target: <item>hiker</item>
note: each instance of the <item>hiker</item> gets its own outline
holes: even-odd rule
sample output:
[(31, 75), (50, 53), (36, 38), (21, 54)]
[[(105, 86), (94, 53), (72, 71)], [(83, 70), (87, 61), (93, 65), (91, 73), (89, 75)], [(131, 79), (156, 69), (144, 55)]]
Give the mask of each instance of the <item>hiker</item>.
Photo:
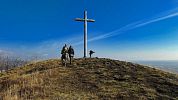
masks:
[(62, 49), (61, 52), (61, 54), (68, 53), (68, 48), (66, 44), (65, 44)]
[(65, 44), (62, 49), (61, 51), (62, 57), (61, 55), (62, 64), (66, 66), (68, 59), (68, 48), (66, 44)]
[(70, 65), (72, 61), (74, 56), (74, 50), (72, 46), (70, 46), (68, 50), (69, 57), (70, 61)]
[(92, 54), (95, 53), (94, 51), (90, 50), (89, 53), (91, 59)]

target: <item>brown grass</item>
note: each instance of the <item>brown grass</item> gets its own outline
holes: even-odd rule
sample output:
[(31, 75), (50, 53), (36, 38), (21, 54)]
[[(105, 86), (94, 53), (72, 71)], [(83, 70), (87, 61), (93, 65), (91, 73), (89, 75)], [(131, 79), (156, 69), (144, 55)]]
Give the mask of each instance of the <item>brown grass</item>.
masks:
[(140, 65), (127, 62), (118, 61), (106, 59), (76, 59), (73, 64), (66, 67), (62, 67), (60, 60), (54, 59), (28, 64), (23, 67), (16, 68), (7, 72), (1, 73), (0, 82), (0, 99), (7, 100), (93, 100), (107, 99), (115, 100), (122, 99), (127, 100), (131, 99), (132, 100), (143, 100), (158, 99), (156, 100), (165, 99), (165, 100), (170, 99), (174, 100), (178, 99), (178, 77), (175, 75), (170, 73)]

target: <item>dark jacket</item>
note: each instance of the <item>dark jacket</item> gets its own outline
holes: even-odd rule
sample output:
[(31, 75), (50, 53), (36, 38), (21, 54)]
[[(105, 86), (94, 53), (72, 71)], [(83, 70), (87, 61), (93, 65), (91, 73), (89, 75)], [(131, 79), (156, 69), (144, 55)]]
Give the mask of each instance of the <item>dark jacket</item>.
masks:
[(70, 46), (68, 51), (69, 55), (74, 55), (74, 49), (71, 47)]

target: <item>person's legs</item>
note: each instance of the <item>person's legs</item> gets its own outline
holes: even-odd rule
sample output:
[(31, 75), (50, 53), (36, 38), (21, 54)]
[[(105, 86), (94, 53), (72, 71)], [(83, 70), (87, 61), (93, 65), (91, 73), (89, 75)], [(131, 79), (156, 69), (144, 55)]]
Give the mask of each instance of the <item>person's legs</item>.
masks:
[(66, 66), (67, 62), (67, 55), (65, 54), (63, 54), (61, 58), (62, 65), (65, 66)]
[(72, 58), (73, 57), (69, 56), (70, 60), (70, 64), (71, 64)]

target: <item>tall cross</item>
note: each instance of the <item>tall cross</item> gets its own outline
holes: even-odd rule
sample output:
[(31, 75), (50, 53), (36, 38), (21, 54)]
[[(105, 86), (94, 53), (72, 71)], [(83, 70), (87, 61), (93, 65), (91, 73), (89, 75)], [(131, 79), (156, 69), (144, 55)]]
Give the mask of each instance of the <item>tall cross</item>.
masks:
[(84, 23), (84, 58), (88, 57), (87, 56), (87, 22), (95, 22), (95, 20), (91, 19), (87, 19), (87, 11), (84, 11), (84, 18), (76, 18), (75, 21), (85, 22)]

